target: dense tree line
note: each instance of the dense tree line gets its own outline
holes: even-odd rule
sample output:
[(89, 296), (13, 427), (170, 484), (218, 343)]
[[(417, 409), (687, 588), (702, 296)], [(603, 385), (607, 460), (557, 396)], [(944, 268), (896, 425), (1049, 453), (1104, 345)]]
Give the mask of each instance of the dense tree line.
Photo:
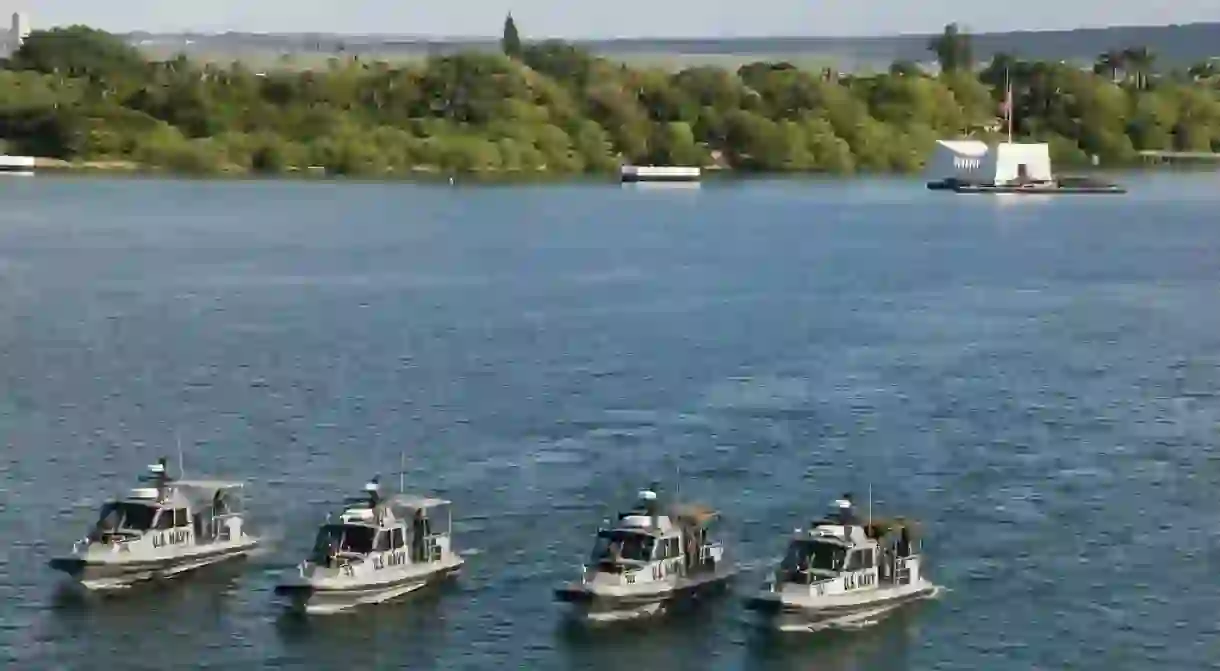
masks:
[(1103, 164), (1122, 164), (1144, 149), (1220, 150), (1220, 100), (1215, 69), (1209, 62), (1179, 73), (1156, 72), (1154, 55), (1139, 47), (1100, 55), (1093, 69), (1000, 56), (981, 68), (973, 62), (969, 35), (952, 26), (928, 45), (942, 67), (934, 75), (911, 63), (895, 63), (888, 72), (863, 77), (806, 71), (784, 62), (753, 62), (735, 71), (696, 66), (679, 71), (631, 67), (601, 59), (563, 41), (523, 41), (510, 17), (504, 26), (503, 54), (467, 53), (398, 66), (355, 59), (333, 60), (327, 70), (254, 72), (239, 62), (226, 68), (179, 59), (150, 63), (139, 51), (106, 33), (79, 26), (32, 33), (0, 70), (0, 133), (9, 151), (72, 160), (118, 160), (174, 170), (279, 172), (316, 166), (333, 173), (370, 175), (416, 171), (507, 173), (544, 171), (567, 173), (612, 170), (621, 162), (712, 166), (763, 171), (906, 171), (920, 168), (937, 138), (965, 135), (995, 140), (1004, 127), (997, 118), (1009, 82), (1013, 90), (1016, 134), (1050, 142), (1057, 161), (1077, 164), (1097, 156)]

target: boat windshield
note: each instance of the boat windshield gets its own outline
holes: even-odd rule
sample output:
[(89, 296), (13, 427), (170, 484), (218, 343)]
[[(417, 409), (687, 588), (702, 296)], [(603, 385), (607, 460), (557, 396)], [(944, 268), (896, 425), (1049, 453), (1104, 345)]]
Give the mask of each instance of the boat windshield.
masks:
[(786, 573), (808, 573), (812, 571), (837, 573), (842, 568), (846, 550), (838, 545), (812, 540), (796, 540), (791, 543), (781, 566)]
[(157, 509), (155, 506), (129, 502), (109, 502), (101, 509), (96, 527), (97, 531), (108, 532), (125, 530), (143, 532), (149, 530), (152, 526)]
[(620, 530), (602, 530), (598, 534), (593, 551), (591, 556), (593, 563), (610, 562), (615, 563), (620, 560), (641, 561), (651, 561), (655, 539), (645, 534)]
[(323, 561), (333, 553), (340, 552), (367, 554), (372, 551), (376, 530), (370, 527), (354, 525), (330, 524), (321, 527), (316, 538), (314, 549), (314, 559)]

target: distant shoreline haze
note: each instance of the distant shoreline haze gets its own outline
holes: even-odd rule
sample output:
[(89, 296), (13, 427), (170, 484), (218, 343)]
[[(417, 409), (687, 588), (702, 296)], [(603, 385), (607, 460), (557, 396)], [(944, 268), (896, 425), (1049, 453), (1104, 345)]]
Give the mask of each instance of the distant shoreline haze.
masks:
[[(1076, 34), (1040, 33), (975, 36), (952, 24), (936, 36), (839, 41), (836, 48), (816, 47), (816, 41), (744, 43), (755, 51), (732, 52), (742, 41), (691, 43), (707, 50), (663, 50), (657, 42), (613, 43), (617, 51), (561, 41), (532, 41), (510, 15), (499, 40), (480, 43), (404, 45), (318, 38), (301, 43), (234, 35), (162, 44), (80, 27), (33, 32), (0, 70), (0, 135), (7, 153), (40, 157), (42, 166), (187, 172), (399, 176), (474, 174), (489, 178), (612, 173), (623, 163), (686, 166), (741, 172), (875, 173), (919, 171), (940, 139), (970, 137), (992, 142), (1002, 138), (1009, 112), (1017, 138), (1048, 143), (1056, 165), (1126, 167), (1147, 151), (1220, 152), (1220, 70), (1210, 54), (1220, 43), (1220, 24)], [(1002, 39), (1018, 39), (1024, 50), (994, 51)], [(1012, 107), (1002, 106), (1011, 81)]]
[[(933, 33), (848, 36), (797, 35), (742, 37), (627, 37), (590, 39), (576, 38), (563, 40), (604, 56), (652, 55), (663, 61), (666, 56), (730, 55), (840, 58), (850, 70), (859, 63), (886, 66), (894, 60), (930, 61), (926, 46)], [(1220, 22), (1175, 25), (1086, 27), (1070, 30), (1020, 30), (972, 34), (974, 54), (983, 61), (998, 53), (1009, 53), (1036, 60), (1093, 60), (1100, 53), (1137, 44), (1149, 47), (1164, 64), (1188, 65), (1220, 55)], [(131, 43), (149, 42), (178, 46), (190, 52), (263, 49), (336, 51), (341, 44), (346, 53), (449, 53), (466, 48), (499, 49), (498, 36), (442, 36), (377, 34), (225, 32), (221, 33), (195, 32), (165, 33), (133, 31), (120, 35)]]
[[(870, 40), (900, 38), (927, 38), (937, 35), (934, 31), (903, 31), (850, 34), (820, 33), (787, 33), (747, 35), (695, 35), (687, 36), (660, 34), (652, 35), (584, 36), (538, 35), (531, 38), (538, 41), (559, 40), (580, 45), (631, 42), (716, 42), (818, 40)], [(496, 41), (501, 38), (493, 34), (390, 33), (307, 31), (200, 30), (152, 31), (138, 29), (111, 33), (122, 38), (137, 37), (165, 37), (270, 36), (292, 38), (320, 36), (347, 39), (357, 38), (361, 39), (395, 41), (446, 42), (454, 43)], [(997, 36), (1017, 36), (1021, 35), (1188, 28), (1204, 26), (1220, 26), (1220, 21), (1182, 23), (1085, 25), (1071, 28), (1043, 29), (1031, 28), (972, 32), (973, 39), (985, 39)], [(67, 28), (68, 24), (48, 27)]]

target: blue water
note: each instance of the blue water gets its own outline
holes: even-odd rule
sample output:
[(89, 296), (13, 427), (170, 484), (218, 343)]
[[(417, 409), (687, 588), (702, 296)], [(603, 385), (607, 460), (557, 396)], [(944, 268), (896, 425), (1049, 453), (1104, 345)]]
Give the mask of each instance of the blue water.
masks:
[[(916, 181), (745, 181), (665, 188), (588, 184), (487, 187), (301, 182), (222, 182), (44, 178), (0, 180), (0, 662), (7, 669), (887, 669), (1220, 669), (1220, 450), (1220, 177), (1198, 174), (1130, 176), (1130, 196), (996, 198), (928, 192)], [(871, 485), (877, 513), (906, 514), (924, 521), (932, 576), (947, 592), (862, 631), (778, 638), (755, 631), (735, 595), (698, 614), (619, 631), (585, 632), (564, 627), (549, 588), (575, 574), (597, 524), (651, 480), (672, 481), (679, 470), (682, 494), (720, 507), (730, 548), (749, 567), (738, 593), (756, 587), (790, 531), (849, 489), (862, 501)], [(275, 540), (265, 555), (176, 584), (83, 601), (64, 592), (44, 562), (81, 535), (99, 503), (162, 454), (174, 459), (181, 439), (188, 473), (245, 477), (253, 519)], [(453, 499), (459, 544), (472, 552), (465, 575), (449, 588), (395, 605), (305, 622), (281, 616), (269, 590), (307, 551), (320, 518), (376, 472), (394, 485), (400, 452), (408, 459), (408, 485)]]

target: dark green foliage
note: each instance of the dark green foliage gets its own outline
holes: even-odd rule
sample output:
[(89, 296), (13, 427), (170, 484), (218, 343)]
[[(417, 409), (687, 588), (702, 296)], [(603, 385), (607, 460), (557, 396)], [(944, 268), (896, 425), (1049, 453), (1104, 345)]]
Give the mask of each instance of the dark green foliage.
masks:
[(935, 54), (943, 72), (950, 73), (971, 69), (974, 64), (973, 47), (970, 35), (960, 31), (959, 26), (954, 23), (946, 26), (942, 34), (930, 40), (929, 47)]
[(10, 57), (9, 68), (17, 70), (25, 69), (48, 73), (56, 73), (71, 77), (116, 77), (129, 76), (140, 71), (145, 63), (138, 51), (111, 34), (77, 25), (64, 28), (56, 28), (46, 31), (34, 31), (24, 41), (21, 47)]
[(623, 161), (770, 171), (907, 171), (919, 169), (937, 138), (970, 136), (996, 140), (1004, 131), (999, 110), (1009, 83), (1014, 93), (1015, 135), (1049, 142), (1058, 161), (1122, 164), (1144, 149), (1207, 151), (1220, 147), (1220, 102), (1215, 65), (1204, 63), (1173, 74), (1157, 74), (1155, 55), (1136, 47), (1103, 53), (1092, 70), (1001, 55), (976, 73), (968, 36), (951, 26), (931, 44), (943, 68), (936, 76), (900, 61), (883, 74), (840, 78), (831, 70), (809, 71), (784, 62), (754, 62), (734, 71), (702, 65), (677, 72), (617, 64), (561, 41), (521, 44), (508, 17), (503, 54), (460, 53), (404, 67), (341, 59), (318, 71), (255, 73), (238, 62), (228, 67), (198, 64), (183, 57), (147, 63), (140, 53), (106, 33), (78, 27), (34, 33), (0, 72), (0, 140), (8, 151), (80, 161), (116, 160), (187, 172), (246, 171), (277, 173), (321, 167), (332, 173), (358, 175), (471, 172), (486, 173), (611, 171)]
[(519, 59), (522, 54), (522, 42), (515, 22), (510, 12), (506, 18), (504, 24), (501, 45), (503, 53), (510, 58)]

